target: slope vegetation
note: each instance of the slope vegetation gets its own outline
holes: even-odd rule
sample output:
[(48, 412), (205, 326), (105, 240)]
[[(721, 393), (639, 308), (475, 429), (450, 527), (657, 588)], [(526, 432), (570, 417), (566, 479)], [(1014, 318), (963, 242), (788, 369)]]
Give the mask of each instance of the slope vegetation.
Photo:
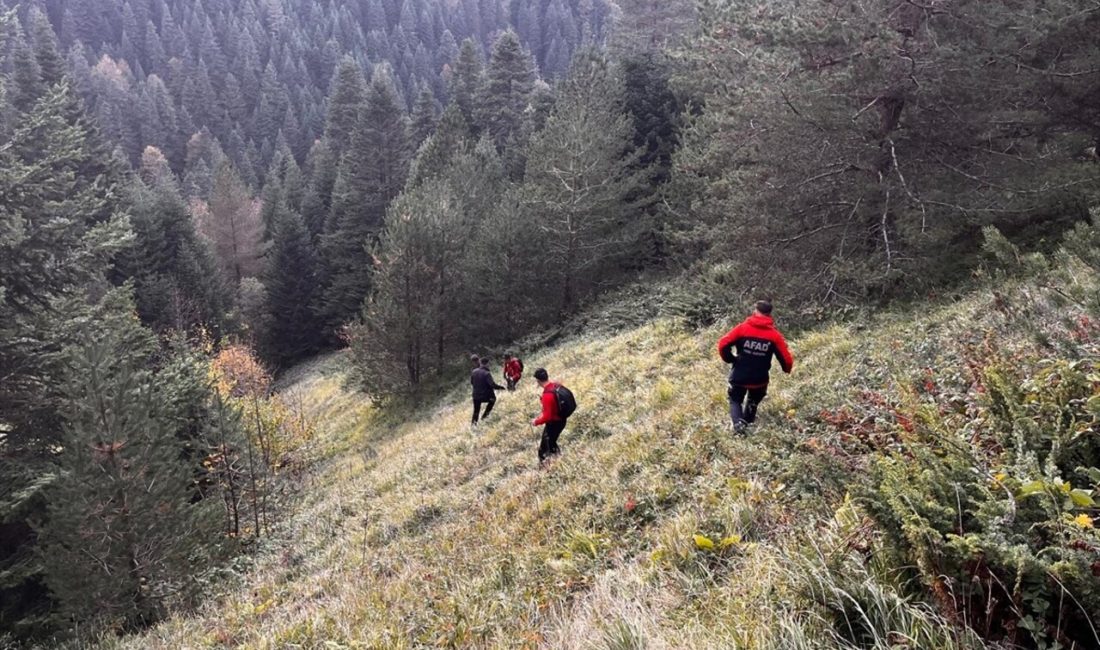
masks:
[[(1072, 296), (1096, 291), (1092, 272), (1075, 268), (1055, 290), (1016, 280), (917, 310), (879, 315), (794, 336), (795, 374), (776, 378), (755, 430), (739, 438), (726, 426), (724, 368), (711, 349), (719, 330), (689, 331), (670, 321), (659, 321), (611, 336), (579, 338), (527, 357), (528, 373), (543, 365), (575, 391), (581, 407), (562, 438), (563, 457), (546, 472), (536, 469), (537, 434), (527, 423), (537, 407), (537, 388), (526, 378), (515, 393), (503, 393), (490, 420), (471, 433), (465, 390), (459, 389), (406, 422), (395, 425), (342, 386), (345, 360), (337, 354), (298, 370), (289, 387), (312, 410), (327, 447), (279, 541), (240, 585), (194, 616), (178, 617), (140, 637), (105, 643), (136, 648), (408, 648), (417, 647), (552, 648), (618, 648), (982, 647), (977, 634), (959, 632), (968, 625), (986, 638), (1033, 645), (1036, 638), (1100, 644), (1086, 624), (1096, 602), (1075, 591), (1076, 605), (1027, 610), (1027, 594), (1010, 593), (978, 617), (967, 585), (950, 581), (952, 540), (981, 534), (976, 503), (985, 484), (1000, 483), (1023, 521), (1029, 498), (1024, 473), (1053, 482), (1049, 467), (1004, 466), (1004, 447), (983, 453), (988, 436), (1004, 432), (997, 411), (1016, 389), (997, 390), (991, 376), (1022, 387), (1012, 422), (1045, 422), (1052, 408), (1075, 409), (1074, 430), (1091, 430), (1084, 402), (1098, 391), (1100, 378), (1090, 369), (1100, 331)], [(890, 493), (894, 473), (921, 466), (922, 450), (949, 461), (945, 439), (969, 451), (976, 494), (957, 496), (959, 528), (933, 541), (934, 517), (909, 504), (929, 528), (905, 537), (915, 524), (901, 515), (894, 527), (890, 503), (913, 498), (902, 489), (936, 472), (925, 467)], [(1080, 503), (1066, 506), (1057, 548), (1076, 543), (1082, 561), (1099, 560), (1088, 481), (1065, 475)], [(922, 565), (915, 539), (926, 539), (945, 558), (936, 577)], [(990, 586), (997, 567), (992, 547), (969, 552), (986, 558)], [(1013, 523), (1001, 523), (997, 534), (1011, 538)], [(1027, 613), (1038, 630), (1024, 636)], [(937, 598), (950, 589), (954, 605)], [(1073, 575), (1057, 575), (1071, 589)]]

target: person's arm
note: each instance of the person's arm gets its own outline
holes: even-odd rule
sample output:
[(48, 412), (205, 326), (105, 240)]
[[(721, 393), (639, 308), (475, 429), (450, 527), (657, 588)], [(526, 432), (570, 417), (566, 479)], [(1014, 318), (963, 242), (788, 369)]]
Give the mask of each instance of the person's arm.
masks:
[(782, 334), (776, 332), (775, 349), (775, 354), (779, 361), (783, 372), (789, 374), (793, 371), (794, 359)]
[(539, 417), (531, 422), (535, 426), (540, 426), (549, 422), (552, 415), (552, 410), (555, 403), (555, 396), (550, 392), (548, 391), (543, 393), (541, 399), (542, 411)]
[(732, 349), (740, 336), (740, 324), (732, 329), (724, 336), (720, 340), (717, 347), (719, 356), (724, 362), (732, 364), (736, 362), (736, 356), (732, 354)]

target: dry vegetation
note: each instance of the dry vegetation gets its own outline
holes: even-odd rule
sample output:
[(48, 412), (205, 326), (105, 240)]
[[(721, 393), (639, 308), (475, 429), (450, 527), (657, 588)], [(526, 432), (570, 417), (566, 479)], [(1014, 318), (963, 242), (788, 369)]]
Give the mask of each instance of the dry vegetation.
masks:
[(285, 382), (317, 421), (324, 451), (278, 541), (247, 578), (195, 616), (174, 618), (138, 638), (107, 641), (104, 646), (132, 648), (398, 648), (431, 647), (522, 648), (795, 648), (854, 647), (844, 636), (858, 635), (860, 648), (981, 647), (977, 640), (951, 632), (931, 607), (908, 596), (900, 575), (875, 553), (880, 537), (849, 488), (870, 462), (850, 437), (860, 429), (836, 425), (843, 406), (874, 435), (904, 435), (908, 420), (858, 412), (869, 391), (883, 395), (895, 406), (917, 399), (908, 388), (930, 368), (959, 373), (957, 354), (974, 340), (997, 340), (998, 349), (1028, 348), (1031, 335), (1014, 324), (1019, 314), (1046, 299), (1025, 285), (1007, 292), (982, 291), (919, 313), (899, 313), (795, 336), (796, 374), (776, 379), (755, 432), (736, 438), (725, 424), (724, 367), (711, 351), (718, 330), (691, 332), (665, 320), (608, 337), (582, 338), (527, 358), (528, 373), (543, 364), (575, 391), (581, 406), (562, 439), (563, 457), (547, 471), (536, 470), (537, 434), (527, 423), (538, 399), (529, 377), (516, 393), (503, 393), (490, 419), (471, 433), (466, 393), (459, 389), (405, 424), (391, 425), (362, 396), (343, 389), (344, 358), (335, 354), (300, 369)]

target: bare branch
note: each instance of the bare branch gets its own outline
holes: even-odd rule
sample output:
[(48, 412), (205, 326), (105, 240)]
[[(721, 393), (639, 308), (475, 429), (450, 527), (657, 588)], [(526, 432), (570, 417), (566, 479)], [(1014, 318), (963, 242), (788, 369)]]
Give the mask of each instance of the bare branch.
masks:
[(899, 165), (894, 143), (892, 139), (887, 140), (890, 146), (890, 150), (894, 168), (907, 195), (919, 205), (922, 213), (921, 230), (922, 234), (926, 232), (926, 228), (927, 212), (923, 201), (916, 196), (914, 194), (909, 187)]
[(881, 223), (881, 230), (885, 245), (885, 249), (887, 260), (887, 264), (886, 271), (889, 272), (892, 268), (892, 254), (890, 242), (888, 234), (888, 221), (890, 198), (890, 191), (888, 187), (886, 192), (884, 208)]

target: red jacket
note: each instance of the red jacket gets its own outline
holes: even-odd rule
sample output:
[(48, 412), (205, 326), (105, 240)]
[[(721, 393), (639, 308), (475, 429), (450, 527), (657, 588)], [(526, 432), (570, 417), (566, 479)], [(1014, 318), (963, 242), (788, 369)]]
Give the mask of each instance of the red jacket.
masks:
[(518, 381), (522, 375), (522, 366), (518, 359), (513, 358), (505, 363), (503, 370), (503, 373), (505, 377), (513, 381)]
[(793, 370), (794, 360), (781, 333), (776, 329), (772, 317), (754, 314), (727, 333), (718, 343), (719, 356), (728, 363), (734, 364), (730, 377), (730, 383), (746, 387), (760, 387), (768, 384), (772, 357), (777, 358), (784, 372), (789, 373)]
[(551, 422), (561, 421), (558, 412), (557, 400), (554, 391), (557, 387), (556, 383), (550, 382), (545, 385), (541, 399), (542, 411), (540, 416), (535, 420), (534, 425), (539, 426)]

